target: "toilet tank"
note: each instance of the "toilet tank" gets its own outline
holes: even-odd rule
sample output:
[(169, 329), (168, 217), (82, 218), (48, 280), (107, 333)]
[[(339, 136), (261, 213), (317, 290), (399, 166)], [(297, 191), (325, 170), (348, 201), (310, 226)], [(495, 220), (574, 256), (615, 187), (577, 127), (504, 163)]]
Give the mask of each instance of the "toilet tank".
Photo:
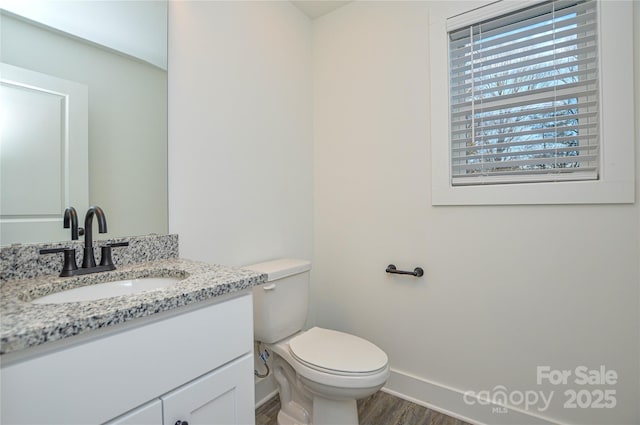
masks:
[(273, 343), (292, 335), (302, 329), (306, 320), (308, 309), (310, 271), (311, 267), (310, 261), (297, 259), (280, 259), (251, 265), (243, 267), (268, 275), (267, 283), (253, 288), (254, 332), (254, 340), (266, 343)]

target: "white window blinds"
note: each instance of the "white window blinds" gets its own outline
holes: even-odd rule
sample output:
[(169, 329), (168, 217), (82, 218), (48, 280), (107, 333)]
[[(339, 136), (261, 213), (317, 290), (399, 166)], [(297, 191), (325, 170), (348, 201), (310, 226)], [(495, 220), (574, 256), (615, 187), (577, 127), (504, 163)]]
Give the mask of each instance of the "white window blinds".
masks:
[(599, 149), (597, 12), (597, 1), (561, 1), (548, 1), (448, 31), (449, 38), (451, 171), (452, 185), (460, 185), (598, 179)]

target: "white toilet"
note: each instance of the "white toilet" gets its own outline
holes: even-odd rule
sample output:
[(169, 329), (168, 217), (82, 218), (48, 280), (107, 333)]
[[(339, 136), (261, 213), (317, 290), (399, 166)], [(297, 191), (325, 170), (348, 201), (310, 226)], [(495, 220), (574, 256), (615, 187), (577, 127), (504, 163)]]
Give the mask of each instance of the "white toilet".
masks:
[(254, 288), (254, 338), (270, 349), (274, 357), (273, 373), (278, 385), (282, 409), (278, 413), (278, 425), (358, 425), (356, 400), (367, 397), (381, 388), (390, 375), (388, 357), (380, 348), (363, 339), (346, 333), (315, 327), (306, 331), (302, 331), (307, 315), (311, 262), (305, 260), (281, 259), (244, 267), (268, 275), (268, 283)]

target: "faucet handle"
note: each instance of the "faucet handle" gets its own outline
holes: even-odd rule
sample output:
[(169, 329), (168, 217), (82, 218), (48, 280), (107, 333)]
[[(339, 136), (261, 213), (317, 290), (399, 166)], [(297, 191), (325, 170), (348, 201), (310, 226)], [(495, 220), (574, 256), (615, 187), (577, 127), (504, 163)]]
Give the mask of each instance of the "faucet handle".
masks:
[(114, 266), (112, 258), (112, 247), (122, 247), (129, 246), (129, 242), (121, 242), (117, 243), (110, 243), (105, 246), (101, 247), (101, 255), (100, 266)]
[(45, 254), (64, 253), (64, 262), (62, 270), (59, 276), (64, 277), (72, 276), (77, 269), (75, 249), (65, 248), (51, 248), (47, 249), (42, 249), (38, 252), (42, 255)]
[(101, 247), (101, 258), (99, 266), (114, 266), (112, 258), (112, 253), (110, 244), (105, 246)]

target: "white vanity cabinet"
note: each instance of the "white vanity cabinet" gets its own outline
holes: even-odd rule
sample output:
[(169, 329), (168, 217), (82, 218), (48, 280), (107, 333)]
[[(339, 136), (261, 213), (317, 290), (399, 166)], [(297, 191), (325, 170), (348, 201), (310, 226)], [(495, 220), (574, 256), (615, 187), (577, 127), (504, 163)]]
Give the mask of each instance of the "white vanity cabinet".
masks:
[(131, 323), (92, 332), (67, 344), (51, 344), (43, 353), (37, 350), (3, 363), (0, 372), (2, 405), (0, 421), (3, 425), (18, 424), (157, 424), (173, 425), (178, 421), (187, 421), (190, 425), (205, 424), (254, 424), (252, 299), (249, 291), (233, 298), (218, 302), (210, 301), (136, 320)]
[(156, 399), (137, 408), (119, 417), (104, 424), (105, 425), (157, 425), (163, 423), (163, 418), (162, 403), (160, 399)]

